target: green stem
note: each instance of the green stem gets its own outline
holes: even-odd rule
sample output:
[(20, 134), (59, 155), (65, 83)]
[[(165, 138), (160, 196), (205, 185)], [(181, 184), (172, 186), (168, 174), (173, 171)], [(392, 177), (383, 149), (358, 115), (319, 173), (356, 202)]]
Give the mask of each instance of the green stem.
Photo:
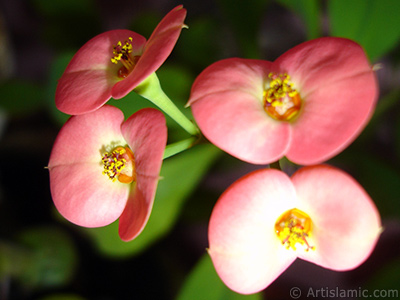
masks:
[(165, 150), (163, 159), (165, 159), (179, 153), (192, 147), (196, 141), (197, 139), (196, 137), (192, 137), (172, 144), (167, 145)]
[(156, 105), (179, 124), (182, 128), (192, 135), (199, 135), (199, 129), (183, 114), (167, 96), (162, 89), (159, 81), (157, 76), (154, 72), (143, 82), (139, 86), (134, 89), (134, 91), (145, 98), (149, 100)]

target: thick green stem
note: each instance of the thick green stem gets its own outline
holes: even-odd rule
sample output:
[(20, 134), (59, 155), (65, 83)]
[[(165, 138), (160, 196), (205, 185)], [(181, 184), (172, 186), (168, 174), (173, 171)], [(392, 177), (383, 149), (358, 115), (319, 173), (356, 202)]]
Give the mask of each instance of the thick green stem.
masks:
[(196, 141), (197, 139), (196, 137), (192, 137), (187, 139), (168, 145), (167, 144), (164, 154), (163, 159), (165, 159), (179, 153), (192, 147)]
[(199, 135), (199, 130), (196, 125), (193, 124), (175, 105), (168, 97), (164, 92), (161, 87), (159, 80), (155, 73), (153, 73), (143, 82), (136, 88), (133, 90), (138, 94), (149, 100), (156, 105), (179, 124), (182, 128), (192, 135)]

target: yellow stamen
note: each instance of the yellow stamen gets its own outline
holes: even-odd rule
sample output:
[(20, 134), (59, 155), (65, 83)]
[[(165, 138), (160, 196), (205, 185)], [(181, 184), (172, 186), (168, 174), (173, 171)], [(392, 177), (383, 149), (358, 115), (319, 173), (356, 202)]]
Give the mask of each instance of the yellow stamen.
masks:
[(302, 102), (299, 94), (297, 90), (293, 88), (293, 83), (290, 82), (290, 77), (287, 73), (277, 75), (271, 72), (268, 76), (271, 80), (267, 89), (263, 91), (264, 108), (268, 115), (277, 120), (284, 121), (290, 121), (296, 116), (299, 111), (301, 107)]
[(115, 55), (111, 58), (111, 62), (115, 64), (118, 64), (118, 62), (121, 62), (123, 66), (119, 69), (118, 74), (119, 77), (124, 78), (132, 71), (136, 64), (139, 59), (139, 56), (132, 56), (132, 54), (131, 54), (133, 50), (132, 41), (133, 41), (132, 37), (129, 37), (124, 43), (123, 45), (121, 41), (119, 41), (113, 48), (113, 55)]
[(286, 248), (296, 250), (296, 245), (299, 244), (305, 247), (305, 251), (315, 250), (315, 246), (310, 246), (307, 240), (311, 235), (312, 231), (312, 223), (311, 219), (307, 214), (300, 210), (296, 208), (287, 211), (279, 217), (275, 224), (275, 231), (278, 237), (281, 241), (284, 246), (286, 243)]
[(102, 160), (104, 168), (102, 173), (110, 178), (114, 183), (117, 179), (123, 183), (130, 183), (136, 179), (134, 164), (134, 156), (130, 148), (127, 147), (117, 146), (111, 153), (107, 152), (102, 156)]

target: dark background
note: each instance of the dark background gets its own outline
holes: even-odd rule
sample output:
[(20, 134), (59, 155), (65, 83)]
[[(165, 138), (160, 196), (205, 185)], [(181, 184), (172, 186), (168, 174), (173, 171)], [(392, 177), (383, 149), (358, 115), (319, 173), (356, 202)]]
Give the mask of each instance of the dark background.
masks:
[[(323, 1), (256, 1), (226, 0), (178, 1), (156, 0), (145, 1), (67, 0), (58, 1), (34, 0), (0, 0), (0, 299), (178, 299), (252, 299), (290, 299), (289, 290), (299, 286), (304, 300), (309, 289), (362, 289), (387, 291), (393, 289), (400, 290), (400, 129), (399, 114), (400, 82), (399, 51), (400, 25), (398, 21), (399, 6), (396, 1)], [(377, 73), (380, 86), (380, 99), (373, 119), (358, 139), (340, 155), (328, 162), (347, 171), (359, 181), (374, 200), (381, 214), (384, 230), (373, 254), (360, 268), (347, 272), (335, 272), (298, 260), (262, 293), (254, 296), (239, 296), (225, 288), (211, 268), (205, 268), (198, 276), (190, 275), (207, 247), (207, 224), (212, 208), (222, 191), (241, 176), (260, 167), (246, 164), (213, 149), (207, 157), (202, 169), (176, 205), (175, 214), (167, 218), (170, 226), (144, 246), (133, 248), (115, 242), (116, 231), (93, 234), (65, 221), (56, 212), (50, 196), (48, 172), (46, 168), (53, 143), (67, 116), (55, 111), (54, 94), (56, 83), (73, 54), (89, 39), (106, 30), (128, 28), (148, 38), (163, 15), (180, 3), (188, 10), (186, 21), (189, 30), (184, 30), (172, 54), (157, 73), (167, 94), (172, 95), (182, 110), (189, 96), (191, 83), (204, 68), (217, 60), (234, 56), (272, 60), (293, 46), (312, 38), (330, 35), (345, 36), (357, 40), (366, 50), (372, 64), (382, 64)], [(189, 277), (192, 285), (204, 278), (200, 286), (209, 286), (191, 293), (183, 290)], [(179, 139), (181, 133), (172, 127), (170, 131), (171, 139)], [(178, 183), (188, 170), (188, 165), (173, 180)], [(98, 239), (103, 239), (103, 246), (99, 246)], [(189, 154), (188, 162), (195, 161)]]

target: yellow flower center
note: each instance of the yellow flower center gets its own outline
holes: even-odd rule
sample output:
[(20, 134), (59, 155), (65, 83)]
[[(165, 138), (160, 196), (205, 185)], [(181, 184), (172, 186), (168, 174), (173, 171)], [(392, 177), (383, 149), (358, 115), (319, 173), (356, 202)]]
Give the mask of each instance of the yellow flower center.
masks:
[(140, 57), (141, 56), (132, 56), (131, 54), (133, 49), (132, 45), (132, 41), (133, 41), (132, 37), (129, 37), (124, 43), (123, 45), (121, 41), (119, 41), (113, 48), (113, 55), (115, 55), (111, 58), (111, 62), (115, 64), (118, 64), (118, 62), (121, 62), (123, 66), (118, 70), (118, 75), (120, 78), (124, 78), (128, 76), (135, 66)]
[(315, 246), (310, 246), (307, 240), (311, 235), (312, 231), (312, 223), (311, 219), (307, 214), (300, 210), (296, 208), (284, 212), (277, 220), (275, 224), (275, 231), (278, 237), (281, 241), (282, 245), (286, 245), (286, 248), (296, 250), (296, 245), (298, 244), (302, 245), (307, 252), (310, 249), (315, 250)]
[(114, 182), (118, 179), (121, 183), (130, 183), (136, 180), (135, 165), (134, 160), (134, 156), (132, 152), (129, 147), (118, 146), (111, 152), (106, 152), (102, 157), (103, 166), (104, 166), (103, 174), (106, 175)]
[(300, 96), (297, 90), (293, 88), (293, 83), (290, 82), (290, 77), (287, 73), (277, 75), (274, 73), (270, 73), (268, 77), (271, 79), (268, 89), (264, 90), (263, 95), (264, 104), (264, 108), (268, 115), (277, 120), (284, 121), (289, 121), (293, 119), (298, 113), (301, 107), (302, 101)]

